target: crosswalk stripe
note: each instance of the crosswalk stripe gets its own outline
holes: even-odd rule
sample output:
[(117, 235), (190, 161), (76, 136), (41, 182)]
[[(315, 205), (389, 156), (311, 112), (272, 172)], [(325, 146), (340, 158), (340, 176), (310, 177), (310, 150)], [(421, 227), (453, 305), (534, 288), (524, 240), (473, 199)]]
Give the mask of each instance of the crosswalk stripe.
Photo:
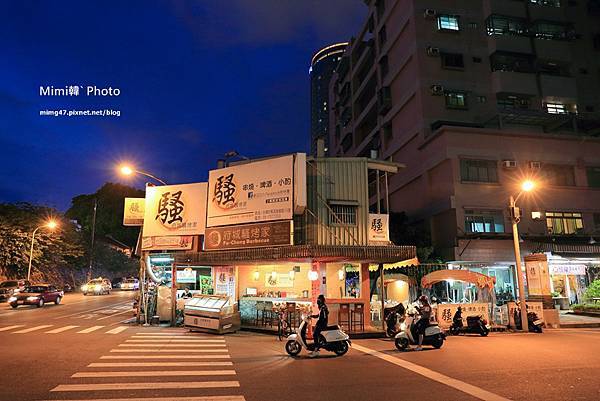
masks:
[(245, 401), (245, 397), (240, 395), (232, 396), (224, 395), (226, 396), (203, 396), (181, 397), (169, 397), (133, 398), (94, 399), (78, 400), (70, 399), (72, 400), (46, 400), (49, 401)]
[(8, 326), (0, 328), (0, 332), (5, 331), (6, 331), (17, 328), (25, 326), (23, 325), (11, 325), (13, 326)]
[(234, 364), (232, 362), (210, 361), (204, 362), (119, 362), (97, 363), (90, 363), (87, 367), (93, 368), (116, 367), (180, 367), (203, 366), (231, 366)]
[(106, 332), (108, 334), (117, 334), (128, 329), (128, 327), (126, 326), (120, 326), (118, 327), (113, 329)]
[(100, 359), (137, 359), (135, 360), (144, 359), (179, 359), (177, 360), (186, 359), (231, 359), (230, 355), (226, 354), (220, 354), (218, 355), (111, 355), (101, 356)]
[(141, 353), (162, 352), (168, 353), (179, 352), (191, 353), (192, 352), (197, 353), (195, 352), (202, 353), (200, 352), (213, 353), (226, 352), (226, 349), (174, 349), (162, 350), (158, 348), (150, 349), (126, 349), (120, 348), (122, 349), (111, 349), (110, 352), (123, 353), (130, 353), (137, 352)]
[(59, 333), (75, 328), (79, 327), (80, 326), (72, 325), (68, 325), (70, 326), (66, 326), (48, 331), (44, 332), (50, 334), (55, 334)]
[(53, 326), (51, 325), (39, 325), (41, 326), (36, 326), (31, 328), (20, 330), (12, 333), (15, 334), (20, 334), (32, 332), (38, 330), (48, 328)]
[(161, 336), (165, 335), (169, 336), (170, 335), (185, 335), (189, 333), (183, 331), (179, 332), (172, 331), (174, 332), (136, 332), (136, 335), (157, 335)]
[(87, 391), (107, 391), (130, 390), (145, 390), (174, 389), (218, 388), (226, 388), (239, 387), (239, 381), (202, 381), (200, 382), (151, 382), (129, 383), (105, 383), (83, 384), (61, 384), (50, 390), (52, 392)]
[(72, 375), (71, 378), (92, 378), (115, 377), (151, 377), (196, 376), (219, 376), (234, 375), (236, 374), (235, 370), (211, 370), (179, 371), (168, 370), (164, 371), (122, 371), (100, 372), (79, 372)]
[(146, 336), (134, 335), (130, 338), (137, 339), (201, 339), (205, 338), (216, 339), (224, 339), (224, 337), (222, 336), (199, 336), (195, 335), (179, 336), (181, 335), (175, 336)]
[(79, 334), (85, 334), (90, 333), (97, 330), (102, 328), (106, 326), (92, 326), (92, 327), (76, 332)]
[(198, 339), (167, 339), (145, 340), (131, 339), (126, 341), (126, 343), (154, 343), (158, 344), (163, 343), (225, 343), (225, 340)]
[(118, 347), (146, 347), (150, 346), (163, 347), (184, 347), (182, 348), (189, 347), (199, 348), (206, 347), (226, 347), (226, 344), (212, 344), (214, 343), (208, 344), (153, 344), (136, 344), (127, 343), (123, 344), (119, 344)]

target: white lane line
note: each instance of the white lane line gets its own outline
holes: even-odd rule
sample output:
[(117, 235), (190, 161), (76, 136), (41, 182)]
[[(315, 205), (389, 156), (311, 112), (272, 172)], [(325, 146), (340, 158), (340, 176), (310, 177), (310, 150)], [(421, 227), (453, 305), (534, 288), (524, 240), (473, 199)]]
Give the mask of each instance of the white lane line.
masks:
[(172, 335), (177, 334), (181, 335), (189, 333), (186, 331), (182, 331), (168, 330), (167, 332), (163, 331), (157, 332), (136, 332), (137, 335)]
[(226, 388), (239, 387), (239, 381), (203, 381), (201, 382), (151, 382), (129, 383), (107, 383), (85, 384), (65, 384), (59, 385), (49, 391), (53, 392), (86, 391), (105, 391), (134, 390), (147, 390), (174, 389), (219, 388)]
[(106, 326), (92, 326), (92, 327), (76, 332), (79, 334), (85, 334), (90, 333), (97, 330), (102, 328)]
[(126, 343), (157, 343), (155, 344), (168, 343), (174, 344), (181, 343), (225, 343), (225, 340), (198, 339), (160, 339), (144, 340), (131, 339), (126, 341)]
[(204, 352), (209, 353), (221, 353), (227, 351), (224, 349), (172, 349), (164, 350), (156, 348), (157, 349), (124, 349), (111, 349), (110, 352), (115, 353), (131, 353), (135, 352), (144, 353), (158, 352), (158, 353), (162, 352), (169, 353), (179, 352), (190, 353), (200, 353)]
[(116, 316), (126, 313), (132, 313), (132, 309), (130, 309), (120, 312), (108, 315), (104, 317), (98, 318), (97, 321), (98, 321), (110, 318)]
[(231, 359), (230, 355), (226, 354), (220, 354), (218, 355), (113, 355), (101, 356), (100, 359), (133, 359), (137, 360), (146, 359), (179, 359), (177, 360), (186, 359)]
[(128, 326), (120, 326), (118, 327), (113, 329), (106, 332), (108, 334), (117, 334), (128, 329)]
[(25, 326), (23, 325), (11, 325), (13, 326), (8, 326), (0, 328), (0, 332), (5, 331), (6, 331), (17, 328)]
[(76, 400), (72, 399), (68, 400), (46, 400), (49, 401), (245, 401), (244, 396), (239, 395), (233, 396), (229, 396), (203, 396), (181, 397), (163, 397), (141, 398), (138, 397), (134, 398), (128, 398), (96, 399)]
[(168, 370), (164, 371), (114, 371), (92, 372), (79, 372), (72, 375), (71, 378), (93, 378), (116, 377), (158, 377), (191, 376), (219, 376), (234, 375), (236, 374), (235, 370), (203, 370), (185, 371), (181, 370), (179, 371)]
[(194, 348), (211, 347), (226, 347), (226, 344), (222, 343), (216, 344), (211, 343), (209, 344), (183, 344), (179, 343), (175, 344), (170, 344), (172, 343), (166, 344), (161, 343), (159, 344), (136, 344), (127, 343), (123, 344), (119, 344), (118, 347), (147, 347), (151, 346), (160, 347), (178, 347), (183, 348), (190, 347)]
[(476, 386), (466, 383), (413, 363), (372, 349), (355, 344), (352, 344), (353, 348), (366, 354), (371, 355), (396, 365), (423, 376), (428, 379), (441, 383), (477, 398), (486, 401), (510, 401), (509, 399), (485, 390)]
[(48, 328), (53, 326), (51, 325), (39, 325), (41, 326), (37, 326), (30, 328), (21, 330), (13, 332), (12, 334), (20, 334), (32, 332), (38, 330)]
[(135, 335), (130, 337), (133, 339), (154, 339), (158, 340), (160, 339), (164, 340), (175, 339), (183, 339), (181, 340), (188, 339), (224, 339), (224, 337), (222, 336), (197, 336), (193, 335), (187, 336), (141, 336)]
[(94, 368), (117, 367), (177, 367), (210, 366), (231, 366), (234, 364), (231, 362), (209, 361), (203, 362), (118, 362), (96, 363), (91, 363), (86, 367)]
[(68, 325), (70, 326), (66, 326), (52, 330), (44, 332), (50, 334), (55, 334), (59, 333), (75, 328), (80, 327), (76, 325)]

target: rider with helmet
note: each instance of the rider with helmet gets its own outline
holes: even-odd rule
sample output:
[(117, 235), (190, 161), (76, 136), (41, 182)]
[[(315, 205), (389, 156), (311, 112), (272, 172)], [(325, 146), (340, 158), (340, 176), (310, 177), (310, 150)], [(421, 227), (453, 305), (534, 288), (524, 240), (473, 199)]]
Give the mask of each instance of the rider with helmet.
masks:
[(419, 297), (420, 306), (417, 309), (421, 317), (416, 324), (417, 331), (419, 335), (418, 345), (416, 349), (418, 351), (422, 350), (422, 344), (424, 339), (425, 329), (428, 327), (432, 312), (431, 306), (426, 295), (423, 295)]
[(329, 313), (328, 308), (326, 304), (324, 295), (320, 294), (317, 299), (317, 303), (319, 310), (319, 314), (311, 316), (314, 318), (318, 318), (317, 322), (313, 331), (314, 349), (310, 355), (312, 357), (319, 356), (319, 338), (321, 331), (326, 330), (328, 323), (328, 317)]

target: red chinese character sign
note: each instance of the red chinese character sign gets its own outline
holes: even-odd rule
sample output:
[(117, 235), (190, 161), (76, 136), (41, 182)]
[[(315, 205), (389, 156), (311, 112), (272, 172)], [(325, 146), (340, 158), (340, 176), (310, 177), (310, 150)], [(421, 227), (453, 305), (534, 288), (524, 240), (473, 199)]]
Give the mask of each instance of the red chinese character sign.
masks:
[(155, 237), (181, 235), (204, 235), (206, 223), (206, 213), (207, 183), (196, 183), (194, 184), (187, 184), (151, 187), (146, 187), (146, 196), (143, 231), (143, 237)]

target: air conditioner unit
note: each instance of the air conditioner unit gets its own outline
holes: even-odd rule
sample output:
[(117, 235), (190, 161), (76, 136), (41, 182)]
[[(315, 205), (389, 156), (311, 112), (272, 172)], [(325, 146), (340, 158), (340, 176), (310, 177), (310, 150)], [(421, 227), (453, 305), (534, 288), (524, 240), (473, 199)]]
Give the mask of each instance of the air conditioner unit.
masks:
[(531, 161), (529, 164), (529, 168), (533, 170), (537, 170), (541, 169), (541, 162), (537, 161)]
[(427, 55), (429, 56), (436, 57), (440, 55), (440, 49), (436, 47), (432, 47), (430, 46), (428, 47), (427, 48)]
[(441, 85), (432, 85), (430, 88), (431, 94), (436, 96), (440, 96), (444, 94), (444, 87)]
[(514, 160), (503, 160), (502, 164), (504, 168), (509, 169), (516, 168), (517, 166), (517, 162)]
[(433, 18), (435, 17), (437, 13), (436, 10), (432, 9), (425, 9), (424, 12), (424, 18)]

